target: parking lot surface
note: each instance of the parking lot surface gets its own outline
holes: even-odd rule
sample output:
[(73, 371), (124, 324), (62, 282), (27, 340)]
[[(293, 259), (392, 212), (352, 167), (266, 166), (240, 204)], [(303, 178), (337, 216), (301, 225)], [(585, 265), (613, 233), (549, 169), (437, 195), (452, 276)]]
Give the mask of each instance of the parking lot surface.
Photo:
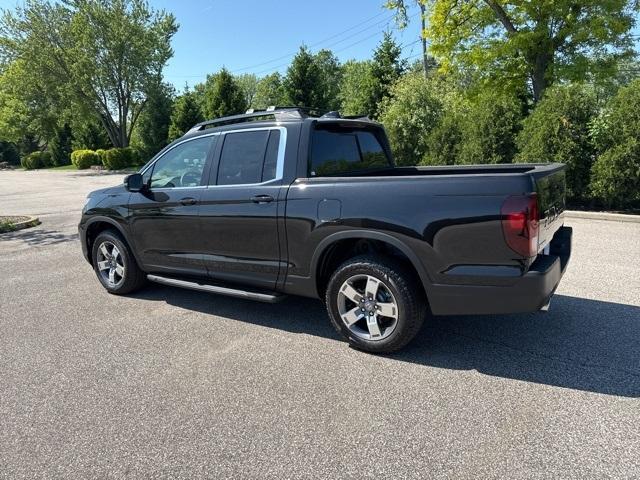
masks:
[(640, 224), (593, 220), (566, 220), (574, 229), (574, 254), (548, 314), (437, 318), (428, 321), (417, 340), (402, 352), (388, 356), (373, 356), (350, 349), (332, 330), (321, 302), (293, 297), (275, 306), (153, 285), (127, 298), (106, 294), (81, 254), (76, 227), (86, 193), (122, 181), (122, 176), (93, 173), (4, 171), (0, 173), (0, 214), (27, 214), (40, 216), (41, 226), (0, 236), (0, 478), (497, 478), (640, 478)]

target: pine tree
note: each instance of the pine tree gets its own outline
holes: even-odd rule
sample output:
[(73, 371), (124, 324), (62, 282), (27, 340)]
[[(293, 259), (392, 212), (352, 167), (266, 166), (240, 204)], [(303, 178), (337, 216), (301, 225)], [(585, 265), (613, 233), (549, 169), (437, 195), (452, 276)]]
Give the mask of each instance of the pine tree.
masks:
[(169, 140), (172, 141), (182, 136), (191, 128), (198, 123), (204, 120), (201, 110), (196, 100), (194, 93), (186, 90), (174, 103), (169, 129)]
[(70, 157), (72, 149), (72, 132), (69, 123), (65, 122), (62, 127), (56, 128), (54, 137), (51, 142), (50, 149), (54, 165), (59, 166), (67, 165), (71, 163)]
[(153, 86), (147, 93), (147, 101), (136, 126), (137, 137), (138, 137), (145, 156), (149, 158), (166, 146), (168, 141), (168, 135), (173, 104), (174, 89), (171, 85), (160, 83)]
[(211, 119), (231, 115), (243, 113), (247, 108), (245, 97), (242, 90), (232, 75), (224, 68), (216, 74), (208, 76), (205, 84), (204, 93), (204, 112), (207, 118)]
[(373, 115), (377, 118), (380, 112), (380, 104), (384, 98), (388, 97), (390, 91), (395, 82), (399, 79), (406, 67), (406, 63), (401, 58), (402, 49), (396, 43), (390, 33), (385, 32), (382, 42), (376, 49), (374, 53), (372, 67), (372, 74), (375, 79), (372, 100), (372, 104), (376, 106), (376, 110)]
[(339, 92), (342, 79), (342, 68), (337, 57), (330, 50), (322, 49), (313, 57), (316, 63), (320, 72), (320, 83), (318, 86), (318, 102), (315, 106), (321, 110), (338, 110), (340, 106)]
[(322, 75), (314, 56), (310, 54), (306, 46), (301, 46), (299, 51), (293, 59), (291, 64), (288, 69), (284, 84), (286, 93), (289, 101), (294, 105), (308, 107), (318, 107), (322, 100)]
[(252, 106), (263, 109), (272, 106), (282, 106), (287, 104), (286, 92), (285, 92), (281, 75), (277, 72), (265, 76), (259, 80), (256, 88), (256, 92)]

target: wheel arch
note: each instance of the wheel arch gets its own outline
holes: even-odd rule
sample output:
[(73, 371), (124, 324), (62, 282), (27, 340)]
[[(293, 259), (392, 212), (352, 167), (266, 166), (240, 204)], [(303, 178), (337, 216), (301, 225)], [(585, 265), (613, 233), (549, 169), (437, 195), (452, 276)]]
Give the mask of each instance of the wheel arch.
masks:
[[(428, 299), (428, 292), (430, 283), (428, 274), (417, 256), (406, 244), (397, 238), (385, 233), (366, 230), (350, 230), (332, 234), (321, 241), (313, 254), (310, 273), (314, 288), (320, 298), (322, 298), (326, 285), (325, 278), (327, 262), (335, 253), (335, 249), (346, 242), (373, 241), (380, 242), (396, 249), (404, 256), (420, 280), (424, 291)], [(354, 256), (354, 254), (346, 256), (345, 260)]]
[(87, 221), (85, 228), (85, 235), (83, 241), (85, 242), (89, 256), (89, 262), (93, 264), (92, 253), (91, 255), (94, 239), (102, 232), (106, 230), (112, 230), (116, 231), (129, 248), (139, 266), (140, 264), (139, 260), (125, 229), (118, 222), (109, 217), (97, 216)]

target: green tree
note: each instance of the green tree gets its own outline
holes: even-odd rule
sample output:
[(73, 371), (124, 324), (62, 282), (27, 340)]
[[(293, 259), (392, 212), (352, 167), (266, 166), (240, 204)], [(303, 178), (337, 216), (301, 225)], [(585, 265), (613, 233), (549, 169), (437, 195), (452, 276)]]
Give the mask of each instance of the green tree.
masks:
[(572, 200), (583, 200), (588, 197), (588, 187), (591, 167), (595, 153), (589, 134), (589, 126), (596, 112), (593, 94), (581, 85), (571, 85), (569, 86), (559, 86), (549, 89), (530, 116), (524, 121), (522, 130), (517, 139), (519, 152), (514, 161), (527, 163), (548, 162), (558, 162), (567, 164), (567, 195)]
[(79, 114), (72, 117), (71, 122), (73, 137), (72, 145), (74, 150), (90, 150), (107, 149), (113, 146), (104, 128), (98, 119), (89, 115)]
[(203, 112), (207, 118), (211, 119), (231, 115), (243, 113), (247, 110), (247, 105), (244, 94), (242, 90), (232, 75), (224, 67), (221, 71), (213, 75), (208, 75), (203, 90)]
[[(471, 68), (487, 79), (497, 78), (519, 90), (529, 84), (534, 101), (540, 101), (547, 87), (559, 79), (580, 80), (591, 74), (599, 74), (614, 67), (617, 60), (631, 54), (632, 39), (630, 34), (638, 4), (636, 0), (559, 0), (517, 1), (480, 0), (474, 1), (444, 0), (418, 0), (418, 4), (425, 4), (429, 23), (423, 29), (425, 39), (430, 41), (432, 51), (446, 69), (454, 65)], [(390, 8), (405, 7), (405, 0), (396, 0), (388, 2)]]
[(300, 49), (293, 59), (288, 69), (284, 82), (285, 91), (289, 101), (294, 105), (299, 106), (315, 108), (322, 102), (323, 96), (322, 90), (323, 86), (322, 77), (322, 73), (314, 57), (308, 50), (306, 46), (301, 46)]
[[(401, 29), (405, 28), (409, 22), (409, 18), (407, 12), (407, 0), (387, 0), (385, 7), (396, 10), (396, 22)], [(422, 50), (422, 61), (421, 59), (422, 69), (426, 79), (434, 65), (433, 59), (428, 55), (427, 40), (425, 35), (421, 33), (420, 38)], [(427, 13), (426, 8), (429, 0), (414, 0), (420, 11), (420, 17), (421, 27), (420, 32), (426, 32)]]
[(0, 75), (0, 137), (18, 144), (25, 140), (28, 144), (31, 140), (25, 139), (25, 135), (29, 136), (38, 144), (45, 144), (54, 137), (59, 117), (66, 116), (68, 105), (64, 105), (59, 96), (50, 94), (45, 91), (41, 79), (31, 73), (28, 69), (25, 61), (18, 59), (7, 64)]
[(150, 86), (150, 89), (146, 92), (147, 100), (145, 108), (141, 114), (135, 132), (139, 145), (145, 157), (150, 158), (156, 153), (166, 146), (168, 142), (168, 135), (175, 92), (174, 88), (170, 85), (162, 82), (158, 82)]
[(389, 32), (385, 32), (382, 40), (374, 52), (373, 59), (371, 66), (371, 73), (374, 79), (373, 87), (373, 94), (371, 102), (374, 107), (373, 115), (377, 118), (379, 110), (379, 106), (384, 98), (388, 96), (391, 88), (402, 74), (406, 67), (406, 62), (401, 60), (401, 48), (397, 45), (392, 36)]
[(170, 40), (177, 29), (175, 18), (166, 12), (151, 10), (145, 0), (70, 0), (62, 2), (28, 0), (12, 12), (5, 10), (0, 23), (0, 53), (8, 60), (22, 59), (31, 75), (40, 79), (47, 96), (61, 96), (70, 102), (79, 104), (99, 118), (114, 145), (123, 147), (129, 144), (132, 131), (145, 104), (147, 87), (160, 76), (163, 68), (172, 54)]
[(422, 163), (429, 146), (428, 139), (432, 131), (437, 124), (442, 113), (442, 102), (438, 97), (433, 83), (428, 80), (420, 73), (407, 73), (391, 89), (390, 96), (382, 102), (380, 120), (385, 126), (394, 154), (395, 160), (398, 165), (416, 165)]
[(235, 77), (236, 81), (242, 92), (244, 96), (245, 102), (247, 108), (256, 108), (254, 104), (258, 86), (258, 79), (255, 74), (245, 73)]
[(281, 75), (277, 71), (260, 79), (257, 85), (255, 95), (252, 106), (256, 108), (264, 109), (270, 106), (282, 106), (288, 103)]
[(70, 158), (72, 149), (72, 131), (68, 122), (65, 122), (62, 126), (56, 129), (56, 133), (49, 146), (52, 158), (53, 164), (57, 166), (69, 165), (72, 162)]
[(339, 96), (341, 108), (340, 106), (340, 112), (346, 115), (357, 115), (362, 114), (374, 117), (376, 112), (375, 94), (376, 88), (376, 80), (373, 75), (372, 70), (372, 61), (362, 61), (350, 60), (343, 65), (343, 72)]
[(317, 88), (318, 96), (317, 104), (314, 106), (321, 110), (331, 111), (340, 109), (340, 100), (339, 95), (342, 76), (342, 68), (338, 59), (330, 50), (323, 49), (314, 55), (314, 59), (319, 71), (320, 83)]
[(640, 80), (636, 80), (629, 85), (621, 89), (601, 114), (599, 119), (600, 134), (595, 142), (600, 154), (592, 168), (592, 178), (591, 191), (600, 200), (608, 206), (622, 208), (627, 207), (640, 208)]
[(457, 163), (468, 164), (486, 164), (511, 163), (516, 153), (516, 138), (520, 130), (523, 117), (523, 105), (518, 99), (511, 95), (487, 90), (482, 92), (470, 101), (468, 110), (460, 123), (460, 148)]
[(20, 165), (20, 158), (17, 147), (13, 143), (6, 141), (0, 141), (0, 163), (6, 162), (10, 165)]
[(186, 89), (185, 92), (175, 100), (170, 121), (169, 134), (169, 140), (172, 141), (182, 136), (191, 128), (204, 120), (200, 107), (196, 99), (194, 92), (190, 92)]

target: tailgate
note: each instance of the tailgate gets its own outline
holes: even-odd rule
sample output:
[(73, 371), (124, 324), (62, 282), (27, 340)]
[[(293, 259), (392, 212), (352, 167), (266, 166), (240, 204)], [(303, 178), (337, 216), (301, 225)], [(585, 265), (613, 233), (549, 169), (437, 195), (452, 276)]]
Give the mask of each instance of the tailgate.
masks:
[(538, 200), (538, 205), (540, 218), (539, 229), (539, 251), (545, 248), (551, 240), (556, 232), (563, 224), (563, 213), (565, 209), (566, 188), (565, 181), (565, 170), (566, 168), (564, 164), (552, 164), (536, 168), (532, 174), (534, 178)]

